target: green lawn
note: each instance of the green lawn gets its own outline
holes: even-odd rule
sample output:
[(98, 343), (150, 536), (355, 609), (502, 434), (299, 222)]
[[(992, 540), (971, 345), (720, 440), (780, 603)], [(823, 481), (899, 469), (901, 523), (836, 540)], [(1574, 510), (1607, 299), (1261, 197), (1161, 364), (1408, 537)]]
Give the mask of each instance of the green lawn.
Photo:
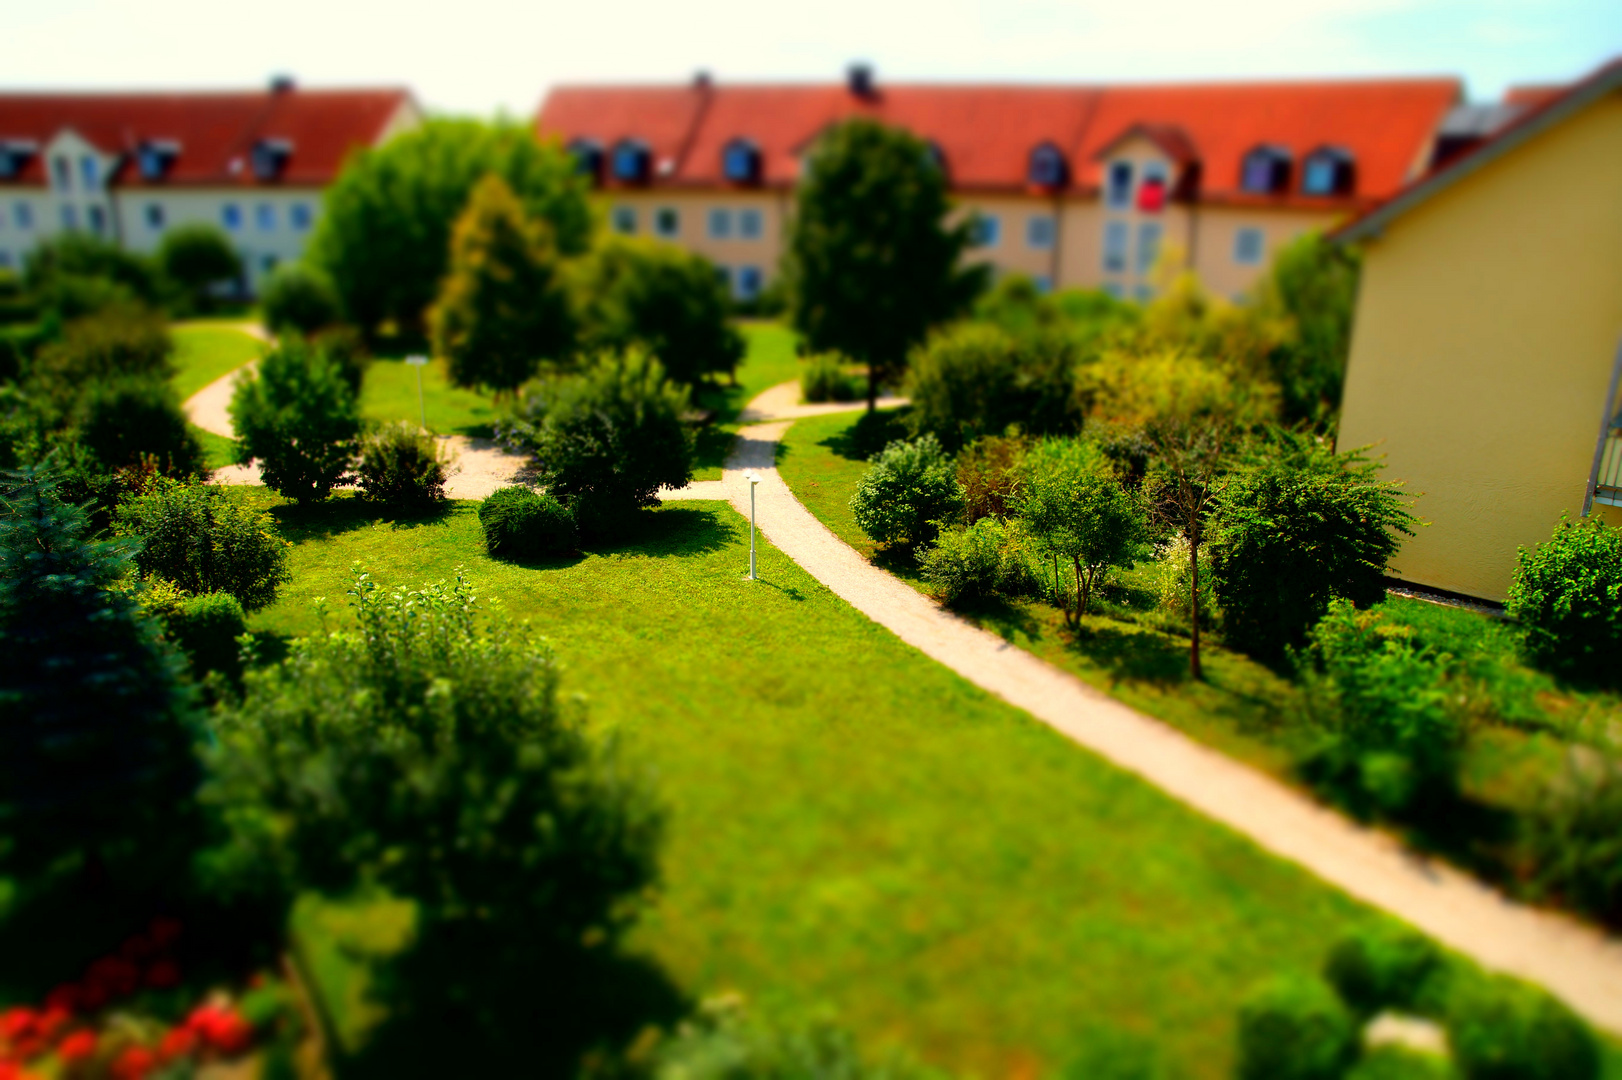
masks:
[(267, 349), (264, 343), (244, 332), (234, 324), (213, 320), (197, 320), (173, 324), (170, 329), (176, 347), (172, 359), (177, 372), (171, 381), (183, 401), (211, 382), (245, 363), (258, 358)]
[(475, 583), (551, 637), (565, 665), (565, 690), (586, 693), (596, 725), (619, 731), (671, 810), (663, 889), (635, 939), (694, 995), (737, 989), (768, 1015), (830, 1009), (869, 1045), (896, 1041), (953, 1070), (988, 1076), (1060, 1068), (1107, 1026), (1155, 1041), (1175, 1076), (1222, 1078), (1230, 1072), (1235, 1001), (1257, 979), (1285, 967), (1316, 967), (1329, 943), (1349, 925), (1380, 916), (1080, 749), (927, 659), (848, 607), (769, 545), (761, 552), (762, 583), (742, 582), (748, 547), (742, 520), (722, 503), (686, 504), (648, 513), (647, 535), (616, 550), (524, 568), (485, 557), (472, 504), (458, 503), (441, 519), (418, 523), (381, 521), (354, 498), (303, 512), (253, 488), (294, 543), (292, 584), (252, 625), (271, 641), (314, 629), (313, 596), (341, 599), (355, 562), (383, 582), (415, 585), (465, 566)]
[(192, 425), (188, 425), (189, 429), (198, 440), (203, 448), (206, 467), (210, 469), (217, 469), (234, 463), (234, 444), (232, 440)]
[(747, 353), (737, 372), (737, 385), (702, 390), (696, 397), (696, 405), (714, 411), (714, 421), (698, 431), (694, 480), (714, 480), (721, 478), (723, 464), (730, 453), (739, 424), (736, 419), (746, 404), (765, 389), (800, 377), (800, 363), (796, 354), (797, 334), (778, 322), (744, 321), (737, 324), (746, 341)]
[(499, 413), (489, 396), (479, 391), (452, 386), (449, 382), (444, 359), (435, 359), (422, 368), (422, 405), (419, 401), (417, 370), (400, 359), (373, 359), (366, 369), (361, 398), (362, 413), (366, 420), (385, 422), (404, 420), (420, 424), (425, 404), (427, 426), (431, 432), (488, 437)]

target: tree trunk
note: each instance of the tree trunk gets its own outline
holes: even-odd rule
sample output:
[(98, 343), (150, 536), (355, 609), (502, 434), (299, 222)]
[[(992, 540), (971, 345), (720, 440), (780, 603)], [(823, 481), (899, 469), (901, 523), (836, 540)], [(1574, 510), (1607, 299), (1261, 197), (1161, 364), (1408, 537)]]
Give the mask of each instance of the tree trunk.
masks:
[(1090, 575), (1084, 575), (1078, 557), (1073, 557), (1077, 587), (1077, 595), (1078, 599), (1076, 623), (1079, 628), (1081, 618), (1087, 611), (1091, 588), (1091, 582)]
[(868, 366), (867, 401), (869, 414), (876, 412), (876, 406), (878, 382), (878, 373), (876, 363), (870, 362)]
[(1200, 630), (1198, 606), (1199, 601), (1198, 552), (1200, 533), (1197, 520), (1189, 531), (1191, 570), (1191, 638), (1190, 669), (1192, 677), (1196, 680), (1203, 679), (1200, 655)]

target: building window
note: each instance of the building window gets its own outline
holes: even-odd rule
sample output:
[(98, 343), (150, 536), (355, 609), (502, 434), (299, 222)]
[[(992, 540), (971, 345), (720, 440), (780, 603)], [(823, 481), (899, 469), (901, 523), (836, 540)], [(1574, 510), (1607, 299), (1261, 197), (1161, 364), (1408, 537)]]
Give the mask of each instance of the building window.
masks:
[(1350, 194), (1353, 186), (1353, 161), (1349, 152), (1335, 147), (1325, 147), (1317, 150), (1307, 157), (1303, 167), (1302, 193), (1316, 196), (1329, 196)]
[(289, 219), (291, 227), (298, 231), (307, 231), (311, 226), (313, 218), (311, 207), (305, 203), (293, 203), (289, 209)]
[(1242, 265), (1256, 265), (1262, 262), (1264, 250), (1264, 234), (1260, 228), (1239, 228), (1235, 233), (1233, 256), (1235, 262)]
[(62, 228), (68, 231), (75, 231), (78, 227), (77, 209), (71, 205), (63, 205), (60, 209), (60, 216)]
[(1138, 234), (1137, 259), (1136, 267), (1139, 274), (1146, 273), (1153, 269), (1159, 255), (1162, 230), (1160, 224), (1155, 222), (1145, 222), (1139, 225)]
[(1054, 244), (1056, 231), (1054, 218), (1050, 215), (1036, 215), (1027, 218), (1027, 242), (1030, 247), (1038, 249), (1051, 249)]
[(611, 223), (615, 232), (625, 235), (634, 235), (637, 230), (637, 213), (636, 208), (624, 205), (613, 208)]
[(1284, 191), (1288, 186), (1291, 164), (1291, 157), (1288, 151), (1280, 147), (1262, 146), (1252, 150), (1243, 158), (1241, 186), (1244, 191), (1257, 194), (1270, 194)]
[(714, 267), (717, 279), (724, 291), (730, 296), (732, 293), (732, 273), (729, 267), (722, 265), (717, 265)]
[(6, 269), (10, 269), (12, 265), (12, 260), (9, 251), (0, 250), (0, 268)]
[(679, 213), (675, 208), (663, 207), (655, 211), (654, 230), (657, 235), (664, 238), (674, 238), (678, 236), (680, 229)]
[(1129, 237), (1128, 225), (1121, 221), (1111, 221), (1106, 224), (1104, 243), (1103, 265), (1105, 272), (1116, 273), (1126, 271)]
[(106, 216), (105, 211), (99, 204), (88, 207), (87, 216), (90, 230), (98, 236), (104, 235), (106, 231)]
[(727, 144), (723, 151), (723, 174), (727, 181), (740, 184), (752, 184), (759, 181), (761, 173), (761, 158), (758, 149), (747, 140), (737, 139)]
[(64, 156), (57, 156), (52, 162), (55, 181), (57, 187), (62, 190), (70, 190), (72, 176), (70, 160)]
[(262, 231), (274, 231), (276, 227), (275, 205), (268, 203), (259, 203), (255, 209), (255, 215), (257, 228)]
[(98, 187), (99, 165), (95, 157), (89, 156), (82, 156), (80, 162), (83, 184), (86, 190), (94, 190)]
[(724, 208), (713, 208), (708, 212), (707, 221), (707, 229), (709, 237), (713, 239), (725, 239), (730, 238), (732, 231), (732, 215), (730, 211)]
[(615, 147), (612, 158), (612, 171), (614, 179), (627, 183), (642, 183), (648, 179), (651, 171), (651, 152), (645, 143), (635, 140), (624, 140)]
[(222, 223), (226, 229), (234, 231), (239, 230), (242, 224), (242, 215), (240, 206), (233, 203), (227, 203), (222, 206)]
[(1045, 295), (1052, 292), (1053, 286), (1053, 281), (1051, 277), (1047, 275), (1037, 275), (1033, 280), (1038, 293)]
[(25, 230), (31, 229), (33, 225), (32, 207), (28, 204), (23, 202), (16, 202), (13, 209), (13, 218), (16, 228)]
[(1117, 161), (1110, 164), (1108, 173), (1106, 201), (1109, 207), (1115, 209), (1124, 209), (1130, 206), (1134, 171), (1132, 163), (1127, 161)]
[(755, 209), (743, 209), (738, 212), (737, 224), (739, 237), (743, 239), (759, 239), (763, 233), (763, 217), (760, 211)]
[(260, 268), (262, 273), (267, 274), (274, 270), (279, 261), (277, 256), (273, 254), (265, 254), (260, 257)]
[(1056, 188), (1064, 186), (1067, 180), (1067, 165), (1063, 155), (1057, 147), (1051, 143), (1043, 143), (1032, 149), (1028, 163), (1028, 181), (1033, 185), (1046, 188)]
[(1167, 194), (1168, 182), (1167, 170), (1164, 165), (1158, 162), (1145, 163), (1142, 180), (1138, 188), (1137, 209), (1143, 212), (1158, 213), (1164, 208)]
[(145, 206), (144, 216), (148, 228), (155, 230), (163, 229), (165, 222), (164, 209), (162, 205), (153, 203)]
[(1000, 239), (1000, 219), (996, 216), (976, 213), (972, 219), (971, 228), (971, 245), (975, 247), (996, 247)]
[(738, 267), (736, 283), (737, 295), (739, 299), (747, 301), (756, 299), (761, 291), (763, 280), (763, 275), (760, 267), (749, 265)]

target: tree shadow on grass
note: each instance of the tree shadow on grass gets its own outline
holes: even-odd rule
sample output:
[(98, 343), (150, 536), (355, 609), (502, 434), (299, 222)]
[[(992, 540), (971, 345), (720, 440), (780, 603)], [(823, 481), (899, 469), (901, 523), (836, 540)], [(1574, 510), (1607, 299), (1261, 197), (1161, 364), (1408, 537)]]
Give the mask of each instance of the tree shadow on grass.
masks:
[(1188, 681), (1189, 677), (1187, 649), (1181, 644), (1156, 633), (1119, 628), (1108, 624), (1085, 623), (1070, 638), (1068, 646), (1104, 668), (1113, 681), (1132, 681), (1164, 685)]
[(736, 440), (736, 430), (731, 427), (717, 424), (699, 427), (695, 433), (692, 464), (695, 471), (710, 468), (723, 468), (731, 453)]
[(297, 543), (313, 539), (327, 539), (359, 529), (385, 524), (395, 529), (406, 529), (443, 524), (456, 510), (449, 500), (435, 503), (429, 508), (416, 512), (403, 512), (354, 496), (339, 497), (307, 505), (288, 503), (268, 510), (285, 539)]
[(734, 524), (722, 520), (722, 512), (712, 508), (684, 505), (667, 505), (657, 510), (638, 511), (614, 535), (583, 546), (590, 554), (659, 557), (691, 557), (715, 553), (733, 543), (736, 534)]
[(874, 413), (863, 413), (854, 424), (818, 443), (836, 456), (849, 460), (865, 462), (891, 441), (910, 437), (904, 418), (908, 410), (904, 408)]

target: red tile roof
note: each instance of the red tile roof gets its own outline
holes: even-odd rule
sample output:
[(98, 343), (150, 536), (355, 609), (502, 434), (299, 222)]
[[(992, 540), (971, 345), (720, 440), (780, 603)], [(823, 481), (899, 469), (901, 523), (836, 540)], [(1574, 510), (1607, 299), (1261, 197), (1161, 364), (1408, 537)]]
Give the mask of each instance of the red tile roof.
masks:
[[(0, 142), (27, 141), (39, 147), (17, 176), (0, 184), (42, 185), (46, 183), (44, 149), (64, 129), (71, 129), (104, 153), (126, 155), (110, 182), (118, 186), (262, 185), (249, 166), (248, 156), (259, 139), (287, 140), (292, 150), (278, 179), (267, 183), (297, 186), (327, 184), (335, 177), (346, 155), (356, 147), (374, 144), (398, 109), (412, 100), (406, 89), (356, 90), (307, 90), (295, 88), (278, 91), (173, 93), (0, 94)], [(132, 156), (144, 141), (173, 141), (180, 149), (164, 179), (150, 184), (142, 179)]]
[(1539, 107), (1560, 96), (1570, 89), (1570, 84), (1536, 84), (1512, 86), (1505, 90), (1502, 100), (1504, 104), (1534, 108)]
[(1052, 142), (1067, 156), (1074, 184), (1085, 192), (1096, 188), (1103, 172), (1096, 153), (1135, 128), (1175, 132), (1202, 167), (1201, 199), (1248, 201), (1239, 190), (1240, 162), (1247, 151), (1261, 143), (1284, 147), (1299, 161), (1319, 146), (1339, 146), (1354, 155), (1357, 182), (1351, 199), (1326, 199), (1284, 194), (1266, 201), (1357, 206), (1386, 197), (1423, 165), (1435, 128), (1447, 110), (1462, 99), (1462, 86), (1453, 78), (1294, 82), (1099, 86), (928, 85), (879, 83), (871, 97), (856, 96), (842, 84), (631, 87), (562, 86), (549, 94), (535, 122), (538, 135), (567, 142), (588, 137), (608, 148), (621, 138), (640, 138), (654, 147), (655, 159), (669, 161), (668, 172), (656, 172), (655, 184), (720, 185), (722, 148), (737, 137), (750, 140), (762, 150), (764, 181), (769, 185), (790, 185), (798, 174), (798, 154), (825, 126), (849, 116), (865, 115), (907, 128), (939, 146), (956, 188), (1024, 190), (1029, 152), (1042, 142)]

